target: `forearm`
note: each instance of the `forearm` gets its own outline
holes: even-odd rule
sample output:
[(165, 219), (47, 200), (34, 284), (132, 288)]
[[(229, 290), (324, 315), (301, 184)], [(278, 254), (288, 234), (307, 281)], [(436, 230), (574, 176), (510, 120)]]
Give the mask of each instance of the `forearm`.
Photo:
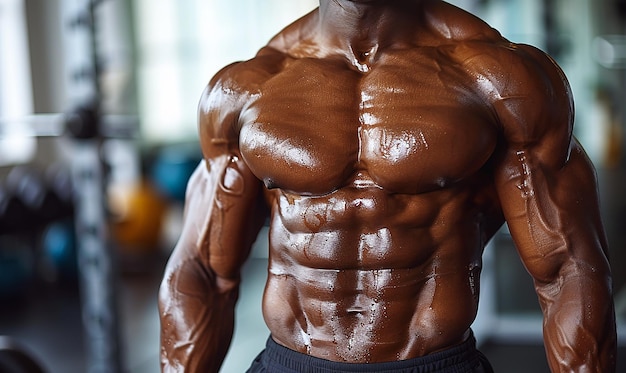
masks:
[(234, 318), (234, 310), (238, 292), (236, 284), (225, 286), (218, 281), (213, 274), (206, 271), (199, 262), (190, 259), (167, 271), (160, 290), (159, 303), (161, 326), (161, 367), (163, 372), (218, 372), (229, 347), (233, 332)]
[(544, 337), (549, 364), (553, 372), (588, 372), (609, 373), (615, 371), (616, 348), (616, 336), (614, 311), (611, 290), (610, 277), (601, 273), (596, 269), (589, 269), (581, 273), (567, 274), (548, 284), (538, 285), (537, 289), (544, 313)]

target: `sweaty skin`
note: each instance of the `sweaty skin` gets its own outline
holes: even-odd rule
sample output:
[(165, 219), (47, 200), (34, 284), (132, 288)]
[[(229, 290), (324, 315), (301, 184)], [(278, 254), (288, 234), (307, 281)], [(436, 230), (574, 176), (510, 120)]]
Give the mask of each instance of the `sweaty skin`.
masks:
[(550, 58), (531, 46), (512, 44), (479, 19), (440, 0), (359, 1), (321, 0), (319, 8), (283, 30), (253, 59), (228, 66), (214, 77), (201, 97), (199, 109), (200, 139), (205, 158), (189, 183), (183, 233), (167, 267), (160, 294), (162, 371), (217, 372), (230, 343), (242, 263), (267, 215), (270, 222), (269, 275), (263, 299), (264, 318), (276, 342), (298, 352), (333, 361), (359, 363), (405, 360), (448, 348), (465, 341), (477, 311), (482, 251), (497, 229), (507, 221), (521, 258), (534, 281), (544, 316), (544, 336), (549, 365), (554, 372), (610, 372), (615, 370), (615, 323), (605, 237), (599, 214), (594, 168), (572, 135), (573, 99), (565, 76)]

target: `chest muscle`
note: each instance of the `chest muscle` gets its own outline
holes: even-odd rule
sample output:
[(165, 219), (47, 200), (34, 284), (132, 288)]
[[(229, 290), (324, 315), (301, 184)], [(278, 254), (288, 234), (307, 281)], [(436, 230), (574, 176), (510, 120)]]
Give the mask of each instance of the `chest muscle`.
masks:
[(494, 127), (486, 120), (482, 110), (472, 99), (473, 94), (455, 79), (453, 70), (448, 71), (438, 63), (396, 59), (373, 69), (365, 75), (349, 69), (342, 61), (310, 60), (297, 61), (267, 82), (243, 114), (240, 141), (242, 153), (254, 173), (268, 185), (304, 194), (324, 194), (340, 188), (350, 182), (358, 171), (365, 170), (375, 184), (392, 192), (417, 193), (441, 187), (469, 176), (478, 170), (486, 161), (495, 147), (496, 135)]

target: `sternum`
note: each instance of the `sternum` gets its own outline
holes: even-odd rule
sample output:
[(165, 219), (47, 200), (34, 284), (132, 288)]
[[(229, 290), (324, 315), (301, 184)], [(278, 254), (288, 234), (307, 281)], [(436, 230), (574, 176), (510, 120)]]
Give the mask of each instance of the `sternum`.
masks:
[(362, 164), (362, 159), (365, 130), (366, 127), (377, 124), (378, 120), (373, 116), (370, 109), (374, 106), (372, 102), (374, 97), (363, 88), (362, 83), (357, 87), (358, 93), (358, 125), (357, 129), (358, 145), (357, 163), (356, 168), (360, 168), (364, 167)]
[(358, 143), (357, 154), (357, 161), (355, 167), (356, 168), (358, 169), (363, 167), (362, 163), (362, 159), (363, 143), (363, 128), (362, 124), (360, 124), (357, 129), (357, 139)]

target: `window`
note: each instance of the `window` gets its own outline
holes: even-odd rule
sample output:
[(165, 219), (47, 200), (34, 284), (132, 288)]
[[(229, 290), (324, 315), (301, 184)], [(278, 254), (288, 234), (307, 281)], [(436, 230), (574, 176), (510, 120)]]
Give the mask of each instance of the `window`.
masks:
[(28, 47), (28, 39), (26, 29), (23, 0), (0, 0), (0, 166), (27, 161), (35, 153), (35, 139), (29, 136), (28, 126), (22, 121), (27, 115), (32, 114), (33, 108)]
[(251, 58), (270, 38), (284, 27), (318, 5), (316, 0), (285, 1), (277, 0), (227, 0), (164, 0), (160, 1), (136, 0), (133, 5), (137, 44), (139, 107), (143, 136), (148, 142), (161, 142), (196, 138), (196, 117), (198, 100), (203, 89), (214, 74), (222, 67), (232, 62)]

